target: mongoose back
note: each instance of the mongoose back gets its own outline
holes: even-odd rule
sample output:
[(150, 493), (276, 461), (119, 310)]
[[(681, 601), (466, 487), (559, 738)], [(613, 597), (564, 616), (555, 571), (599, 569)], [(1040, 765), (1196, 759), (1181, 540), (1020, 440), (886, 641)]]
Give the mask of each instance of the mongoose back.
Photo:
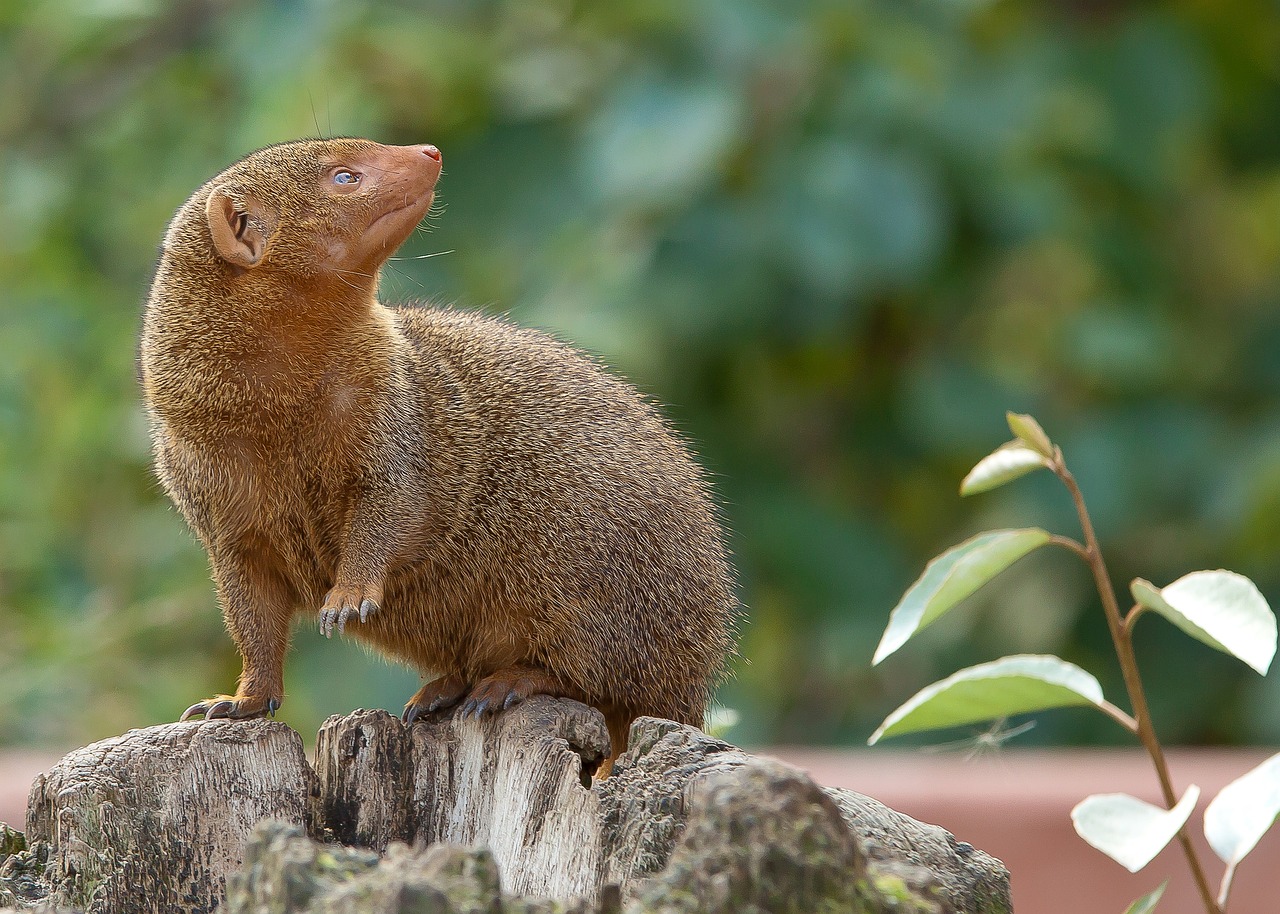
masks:
[(543, 333), (464, 311), (379, 303), (378, 271), (431, 207), (442, 158), (435, 146), (387, 146), (354, 138), (285, 143), (254, 152), (198, 189), (171, 221), (147, 301), (140, 350), (140, 371), (159, 479), (207, 550), (224, 619), (244, 661), (237, 691), (194, 703), (181, 718), (244, 718), (273, 714), (283, 701), (283, 666), (294, 616), (316, 612), (325, 635), (336, 627), (433, 677), (407, 701), (405, 722), (464, 702), (464, 713), (491, 714), (538, 692), (574, 698), (603, 710), (617, 756), (633, 718), (648, 714), (701, 726), (706, 702), (732, 648), (737, 602), (718, 518), (703, 475), (676, 434), (640, 394), (587, 356)]

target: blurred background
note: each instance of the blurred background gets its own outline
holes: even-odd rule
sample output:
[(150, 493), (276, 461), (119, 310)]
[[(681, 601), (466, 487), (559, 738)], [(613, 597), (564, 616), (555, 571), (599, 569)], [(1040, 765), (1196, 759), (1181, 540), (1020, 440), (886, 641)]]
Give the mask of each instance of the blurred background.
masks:
[[(442, 148), (441, 211), (384, 272), (384, 298), (436, 300), (513, 316), (590, 349), (662, 403), (717, 478), (748, 609), (735, 675), (719, 699), (741, 715), (729, 737), (740, 744), (862, 745), (882, 717), (924, 685), (961, 667), (1016, 651), (1055, 652), (1098, 673), (1112, 701), (1126, 702), (1088, 574), (1069, 554), (1035, 554), (875, 671), (868, 664), (891, 607), (934, 554), (984, 528), (1035, 524), (1076, 536), (1069, 499), (1047, 474), (965, 501), (956, 485), (975, 461), (1006, 439), (1005, 409), (1034, 413), (1062, 447), (1082, 486), (1119, 584), (1139, 574), (1163, 586), (1190, 569), (1226, 567), (1250, 576), (1275, 604), (1280, 592), (1280, 5), (1265, 0), (1150, 2), (999, 0), (644, 0), (448, 0), (420, 3), (53, 0), (0, 7), (0, 747), (61, 749), (175, 717), (195, 699), (233, 688), (240, 664), (216, 607), (203, 553), (153, 479), (133, 365), (141, 305), (167, 219), (199, 184), (254, 147), (303, 136), (348, 134)], [(1220, 744), (1280, 742), (1280, 674), (1265, 679), (1153, 619), (1137, 635), (1158, 727), (1169, 743)], [(283, 719), (310, 735), (326, 715), (364, 706), (398, 709), (418, 685), (416, 675), (300, 625), (288, 668)], [(1018, 744), (1081, 745), (1128, 743), (1110, 720), (1081, 710), (1047, 714)]]

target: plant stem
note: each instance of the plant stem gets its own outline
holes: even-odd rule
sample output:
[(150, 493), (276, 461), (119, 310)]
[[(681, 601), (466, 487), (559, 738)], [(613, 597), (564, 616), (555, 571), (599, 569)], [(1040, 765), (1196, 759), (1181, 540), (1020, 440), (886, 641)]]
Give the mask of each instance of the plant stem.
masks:
[[(1121, 616), (1115, 592), (1078, 484), (1064, 463), (1060, 449), (1056, 449), (1052, 468), (1066, 486), (1072, 497), (1082, 528), (1087, 563), (1092, 571), (1119, 661), (1137, 725), (1137, 735), (1153, 762), (1167, 807), (1174, 808), (1177, 799), (1162, 748), (1156, 736), (1132, 645), (1131, 633)], [(1208, 914), (1223, 914), (1223, 908), (1215, 901), (1201, 863), (1184, 825), (1178, 836)]]

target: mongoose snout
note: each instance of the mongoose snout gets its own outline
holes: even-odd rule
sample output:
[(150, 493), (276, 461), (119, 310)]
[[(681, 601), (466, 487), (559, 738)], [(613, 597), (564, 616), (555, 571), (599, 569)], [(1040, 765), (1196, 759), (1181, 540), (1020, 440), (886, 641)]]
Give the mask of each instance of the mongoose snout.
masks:
[(575, 698), (604, 711), (617, 756), (632, 720), (643, 713), (698, 724), (732, 647), (738, 605), (720, 523), (702, 470), (653, 404), (590, 357), (545, 334), (463, 310), (380, 303), (378, 271), (431, 208), (443, 158), (434, 145), (387, 146), (356, 138), (283, 143), (251, 154), (197, 189), (170, 223), (146, 306), (139, 367), (160, 480), (209, 553), (219, 604), (244, 663), (237, 692), (195, 702), (182, 717), (242, 718), (274, 713), (283, 699), (283, 666), (295, 617), (309, 614), (432, 677), (405, 706), (405, 722), (459, 704), (475, 714), (494, 713), (537, 692)]

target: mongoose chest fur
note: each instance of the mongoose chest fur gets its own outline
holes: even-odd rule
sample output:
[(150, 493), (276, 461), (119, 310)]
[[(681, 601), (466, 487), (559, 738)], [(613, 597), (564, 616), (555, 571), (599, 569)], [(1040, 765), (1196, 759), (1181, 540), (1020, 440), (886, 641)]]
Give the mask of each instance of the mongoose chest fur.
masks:
[(283, 699), (283, 668), (295, 616), (315, 613), (326, 635), (336, 627), (431, 677), (404, 707), (406, 722), (460, 703), (477, 715), (493, 713), (537, 692), (572, 697), (604, 711), (617, 756), (633, 718), (651, 714), (697, 725), (732, 647), (737, 605), (721, 527), (703, 474), (677, 435), (642, 396), (587, 356), (545, 334), (466, 311), (381, 303), (377, 296), (379, 270), (431, 207), (442, 158), (435, 146), (386, 146), (355, 138), (282, 143), (253, 153), (198, 189), (171, 220), (146, 306), (140, 351), (140, 371), (159, 479), (207, 550), (224, 619), (244, 661), (237, 691), (193, 703), (182, 718), (242, 718), (274, 713)]

